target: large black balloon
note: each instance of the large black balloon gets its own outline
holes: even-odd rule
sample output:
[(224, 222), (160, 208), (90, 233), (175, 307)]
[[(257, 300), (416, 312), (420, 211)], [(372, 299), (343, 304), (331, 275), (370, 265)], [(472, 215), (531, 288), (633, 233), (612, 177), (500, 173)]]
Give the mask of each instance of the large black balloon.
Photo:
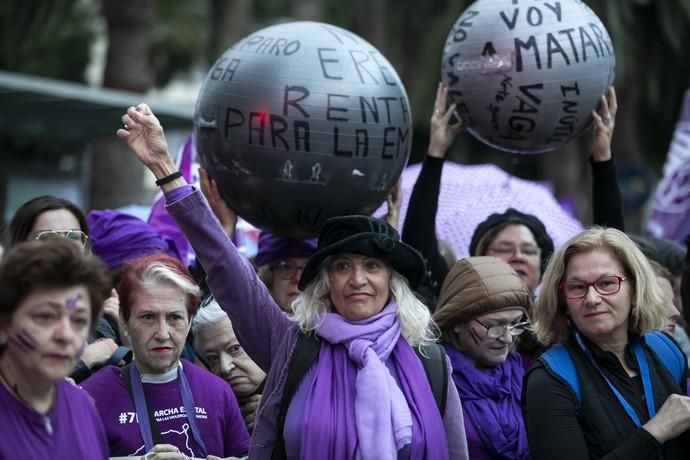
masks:
[(604, 25), (594, 12), (581, 0), (561, 0), (552, 2), (505, 0), (477, 0), (464, 11), (449, 32), (444, 49), (441, 72), (443, 81), (449, 86), (449, 96), (470, 133), (484, 143), (496, 149), (512, 153), (542, 153), (555, 150), (582, 134), (591, 124), (591, 111), (597, 109), (601, 97), (613, 83), (615, 63), (614, 47)]
[(323, 222), (333, 216), (355, 213), (370, 214), (382, 203), (398, 179), (409, 157), (412, 133), (409, 103), (403, 84), (391, 64), (372, 45), (353, 33), (331, 25), (314, 22), (296, 22), (273, 26), (256, 32), (241, 40), (225, 52), (209, 71), (199, 95), (194, 119), (197, 148), (204, 166), (218, 183), (226, 200), (242, 217), (257, 227), (277, 233), (299, 237), (316, 235)]

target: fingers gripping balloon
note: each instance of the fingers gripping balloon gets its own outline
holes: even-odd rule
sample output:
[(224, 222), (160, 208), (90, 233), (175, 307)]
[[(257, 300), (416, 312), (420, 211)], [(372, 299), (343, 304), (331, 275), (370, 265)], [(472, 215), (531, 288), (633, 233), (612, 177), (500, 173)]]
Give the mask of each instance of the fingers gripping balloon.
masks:
[(581, 0), (538, 1), (531, 0), (478, 0), (465, 10), (451, 30), (446, 41), (442, 63), (442, 79), (450, 87), (449, 94), (469, 132), (483, 142), (497, 149), (514, 153), (541, 153), (556, 149), (584, 132), (591, 122), (590, 113), (597, 107), (598, 99), (613, 82), (615, 59), (613, 46), (604, 25), (590, 8)]

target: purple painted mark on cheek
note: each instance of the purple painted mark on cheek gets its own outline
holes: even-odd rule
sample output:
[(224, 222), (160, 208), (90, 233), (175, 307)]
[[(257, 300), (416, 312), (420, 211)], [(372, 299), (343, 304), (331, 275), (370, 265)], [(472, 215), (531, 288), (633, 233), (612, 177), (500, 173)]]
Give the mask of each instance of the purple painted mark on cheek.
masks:
[(27, 353), (37, 349), (38, 343), (29, 332), (22, 328), (16, 336), (9, 337), (9, 341), (15, 345), (20, 351)]
[(475, 345), (479, 345), (483, 340), (480, 336), (475, 327), (473, 325), (468, 328), (468, 333), (470, 337), (473, 341)]
[(24, 346), (24, 344), (14, 336), (10, 336), (8, 340), (8, 343), (12, 344), (14, 347), (27, 354), (30, 350)]
[(76, 307), (77, 302), (82, 298), (82, 294), (80, 293), (75, 296), (76, 297), (70, 298), (68, 298), (65, 303), (65, 307), (68, 311), (72, 312)]

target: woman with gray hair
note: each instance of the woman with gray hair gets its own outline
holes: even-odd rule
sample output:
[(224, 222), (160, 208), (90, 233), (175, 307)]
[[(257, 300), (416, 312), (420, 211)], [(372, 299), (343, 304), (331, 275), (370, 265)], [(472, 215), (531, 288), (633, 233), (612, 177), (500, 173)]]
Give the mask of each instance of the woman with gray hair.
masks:
[(656, 330), (665, 325), (665, 298), (647, 259), (629, 237), (620, 231), (595, 227), (574, 236), (555, 252), (547, 267), (534, 315), (537, 338), (543, 343), (551, 345), (525, 377), (523, 401), (531, 455), (534, 460), (558, 458), (562, 460), (589, 458), (612, 459), (686, 459), (690, 448), (690, 399), (686, 395), (688, 374), (687, 363), (676, 342), (666, 334)]
[(209, 296), (205, 299), (197, 313), (192, 320), (191, 331), (194, 350), (198, 357), (210, 371), (227, 382), (231, 387), (238, 401), (247, 429), (251, 432), (255, 426), (256, 413), (266, 375), (261, 369), (246, 353), (239, 343), (227, 313), (223, 311), (213, 297)]
[[(292, 319), (285, 316), (244, 258), (237, 252), (200, 193), (186, 183), (169, 154), (161, 125), (145, 103), (128, 109), (122, 120), (128, 128), (117, 132), (156, 178), (166, 197), (167, 209), (194, 247), (200, 261), (207, 271), (209, 288), (235, 325), (241, 345), (268, 375), (250, 446), (250, 459), (288, 458), (317, 459), (327, 458), (396, 459), (468, 459), (459, 395), (453, 385), (448, 385), (448, 364), (445, 357), (439, 359), (443, 368), (443, 404), (438, 403), (423, 363), (415, 352), (425, 346), (436, 351), (434, 328), (428, 309), (415, 296), (410, 287), (418, 284), (425, 272), (425, 263), (418, 252), (401, 241), (396, 230), (384, 221), (366, 216), (351, 216), (332, 218), (321, 228), (317, 250), (306, 263), (299, 284), (301, 293), (294, 303)], [(317, 352), (309, 361), (300, 353), (305, 337), (317, 346)], [(296, 367), (305, 366), (305, 372), (292, 388), (286, 388)]]

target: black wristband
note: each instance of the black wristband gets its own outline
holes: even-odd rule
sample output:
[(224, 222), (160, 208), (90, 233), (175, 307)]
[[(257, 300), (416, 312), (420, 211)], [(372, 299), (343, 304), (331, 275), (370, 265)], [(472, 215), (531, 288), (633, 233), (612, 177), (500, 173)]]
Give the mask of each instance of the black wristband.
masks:
[(177, 171), (169, 175), (155, 181), (156, 186), (160, 186), (171, 182), (179, 178), (183, 175), (181, 171)]

